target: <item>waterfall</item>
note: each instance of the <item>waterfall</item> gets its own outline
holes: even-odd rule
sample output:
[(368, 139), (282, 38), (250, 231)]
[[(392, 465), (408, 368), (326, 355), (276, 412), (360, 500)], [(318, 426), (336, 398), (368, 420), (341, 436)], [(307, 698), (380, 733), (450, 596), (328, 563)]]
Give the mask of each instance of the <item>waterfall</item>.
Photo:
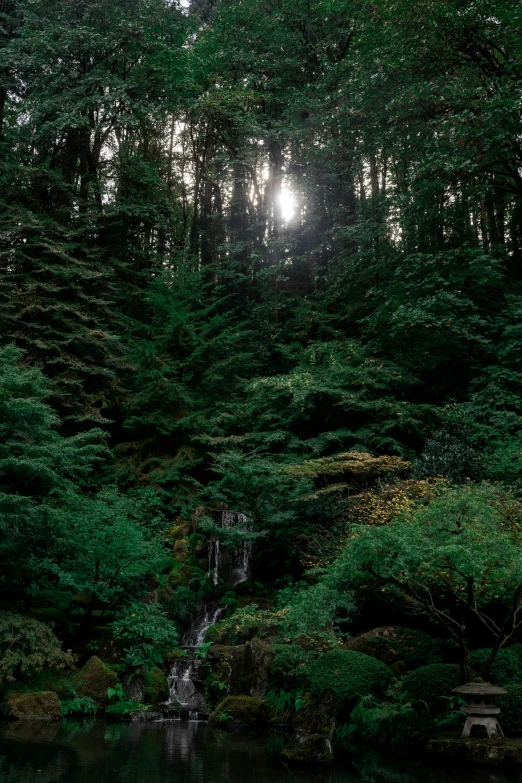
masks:
[(197, 674), (196, 660), (192, 656), (188, 655), (173, 662), (168, 678), (169, 688), (169, 699), (168, 704), (173, 704), (177, 702), (180, 706), (189, 708), (195, 706), (201, 706), (194, 703), (201, 700), (193, 679)]
[(250, 566), (252, 554), (252, 542), (247, 542), (245, 541), (234, 554), (233, 561), (233, 566), (231, 576), (231, 582), (233, 586), (235, 586), (247, 580), (250, 574)]
[(220, 543), (218, 540), (213, 540), (209, 542), (209, 567), (208, 574), (212, 581), (214, 585), (218, 585), (219, 573), (219, 565)]
[(244, 524), (248, 521), (248, 517), (244, 513), (228, 510), (221, 512), (221, 527), (226, 528), (234, 527), (240, 524)]
[[(171, 665), (168, 677), (169, 689), (169, 700), (166, 705), (169, 715), (184, 716), (190, 720), (196, 720), (209, 712), (204, 697), (204, 684), (200, 671), (202, 660), (195, 655), (195, 648), (204, 643), (206, 633), (211, 626), (215, 624), (225, 610), (215, 602), (204, 605), (201, 612), (193, 619), (191, 626), (183, 636), (182, 645), (185, 649), (185, 655), (176, 659)], [(220, 549), (220, 541), (216, 539), (209, 541), (208, 560), (208, 575), (214, 585), (218, 585), (220, 576), (230, 585), (235, 586), (249, 578), (253, 547), (252, 542), (243, 541), (239, 547), (232, 553)], [(248, 517), (240, 512), (228, 510), (220, 513), (220, 524), (224, 529), (248, 523)]]
[(204, 642), (206, 633), (209, 628), (216, 623), (220, 616), (223, 612), (225, 608), (210, 605), (205, 607), (203, 615), (196, 620), (188, 631), (184, 634), (182, 642), (184, 646), (190, 647), (194, 647)]
[[(173, 662), (168, 676), (169, 690), (169, 699), (167, 706), (176, 704), (190, 711), (192, 716), (188, 719), (195, 720), (198, 712), (204, 713), (209, 712), (203, 695), (204, 685), (200, 674), (201, 660), (195, 656), (193, 649), (187, 649), (185, 656), (178, 658)], [(225, 608), (214, 605), (205, 606), (204, 613), (194, 621), (191, 627), (185, 634), (182, 641), (184, 647), (193, 648), (204, 642), (206, 633), (209, 627), (216, 623)]]
[[(244, 541), (231, 557), (232, 561), (230, 573), (230, 577), (227, 580), (233, 587), (245, 581), (249, 578), (253, 547), (252, 542), (248, 542)], [(218, 584), (222, 559), (220, 556), (220, 541), (215, 539), (209, 542), (208, 569), (208, 575), (211, 579), (214, 585)], [(248, 517), (243, 513), (230, 510), (220, 512), (220, 523), (222, 528), (230, 528), (239, 525), (245, 525), (248, 521)]]

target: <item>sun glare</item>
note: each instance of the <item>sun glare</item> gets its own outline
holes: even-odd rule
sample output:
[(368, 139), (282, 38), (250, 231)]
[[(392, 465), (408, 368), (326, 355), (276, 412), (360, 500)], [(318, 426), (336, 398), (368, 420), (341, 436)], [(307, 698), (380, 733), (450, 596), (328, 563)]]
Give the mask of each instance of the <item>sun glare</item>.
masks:
[(296, 198), (293, 192), (284, 185), (283, 184), (280, 196), (280, 203), (283, 222), (288, 223), (294, 218), (296, 211), (297, 204), (296, 202)]

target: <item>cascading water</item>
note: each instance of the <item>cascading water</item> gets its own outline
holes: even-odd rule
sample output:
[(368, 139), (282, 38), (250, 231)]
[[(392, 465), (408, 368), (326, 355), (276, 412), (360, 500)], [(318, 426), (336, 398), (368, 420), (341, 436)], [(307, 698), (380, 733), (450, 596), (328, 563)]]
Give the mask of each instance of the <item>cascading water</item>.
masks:
[[(169, 715), (184, 716), (191, 720), (197, 720), (209, 712), (204, 697), (204, 685), (200, 672), (202, 660), (195, 655), (195, 648), (204, 643), (207, 630), (217, 622), (225, 609), (214, 602), (204, 606), (203, 611), (194, 618), (191, 626), (183, 636), (182, 645), (185, 649), (185, 655), (179, 657), (173, 662), (168, 676), (169, 690), (169, 700), (166, 705)], [(244, 541), (232, 554), (221, 552), (219, 539), (209, 541), (208, 562), (208, 574), (214, 585), (218, 585), (220, 576), (233, 587), (249, 579), (253, 547), (252, 542)], [(220, 513), (220, 524), (224, 529), (248, 524), (248, 518), (244, 513), (227, 510)]]
[(178, 706), (190, 711), (189, 719), (195, 720), (200, 712), (208, 712), (203, 693), (203, 683), (200, 675), (201, 659), (195, 657), (194, 648), (203, 643), (208, 628), (215, 624), (224, 610), (221, 606), (211, 605), (206, 607), (202, 615), (195, 620), (191, 627), (185, 634), (182, 641), (183, 646), (186, 650), (186, 654), (172, 663), (168, 678), (169, 688), (169, 700), (167, 705)]
[(231, 577), (231, 582), (233, 586), (235, 586), (247, 580), (250, 574), (250, 567), (252, 555), (252, 542), (246, 542), (246, 540), (234, 554), (233, 561), (233, 565)]
[[(252, 542), (244, 541), (240, 546), (233, 554), (230, 575), (227, 580), (233, 587), (245, 581), (249, 578), (253, 547)], [(209, 565), (208, 574), (214, 585), (218, 584), (220, 572), (222, 565), (222, 559), (220, 555), (220, 544), (219, 540), (213, 540), (209, 542), (209, 556), (208, 561)], [(246, 525), (248, 518), (244, 513), (227, 510), (220, 513), (220, 525), (224, 528), (229, 528), (241, 525)]]
[(208, 574), (214, 585), (218, 584), (219, 575), (220, 547), (220, 542), (217, 540), (211, 540), (209, 543), (209, 567)]
[(197, 689), (195, 682), (199, 660), (195, 659), (192, 655), (188, 655), (173, 662), (168, 678), (169, 688), (169, 699), (168, 704), (177, 704), (183, 707), (190, 708), (196, 707), (204, 708), (204, 701)]
[(197, 619), (183, 637), (182, 644), (187, 647), (194, 647), (204, 642), (206, 633), (209, 628), (217, 622), (220, 616), (224, 611), (223, 607), (213, 605), (205, 606), (204, 614)]

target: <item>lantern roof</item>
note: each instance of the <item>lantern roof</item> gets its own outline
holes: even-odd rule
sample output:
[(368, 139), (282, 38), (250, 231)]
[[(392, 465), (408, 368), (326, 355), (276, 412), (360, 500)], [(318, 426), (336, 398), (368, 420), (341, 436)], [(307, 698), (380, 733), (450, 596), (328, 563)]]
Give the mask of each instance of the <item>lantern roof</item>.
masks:
[(460, 694), (464, 696), (478, 696), (482, 695), (486, 696), (493, 695), (500, 695), (508, 693), (503, 687), (493, 685), (480, 679), (476, 679), (465, 684), (452, 689), (452, 692)]

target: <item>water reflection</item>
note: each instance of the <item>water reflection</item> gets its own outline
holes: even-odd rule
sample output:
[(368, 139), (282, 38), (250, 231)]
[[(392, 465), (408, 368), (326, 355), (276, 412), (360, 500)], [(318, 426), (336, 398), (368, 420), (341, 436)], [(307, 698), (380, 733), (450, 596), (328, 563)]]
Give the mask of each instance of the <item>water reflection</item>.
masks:
[(246, 732), (230, 733), (201, 724), (175, 722), (130, 724), (95, 721), (80, 723), (62, 721), (58, 723), (19, 723), (3, 724), (0, 730), (0, 780), (4, 783), (370, 783), (493, 783), (522, 783), (522, 773), (511, 776), (506, 773), (467, 769), (451, 771), (405, 757), (399, 760), (386, 758), (377, 754), (365, 755), (351, 761), (344, 761), (331, 770), (298, 770), (289, 768), (280, 761), (279, 753), (286, 739), (281, 730), (262, 733)]

